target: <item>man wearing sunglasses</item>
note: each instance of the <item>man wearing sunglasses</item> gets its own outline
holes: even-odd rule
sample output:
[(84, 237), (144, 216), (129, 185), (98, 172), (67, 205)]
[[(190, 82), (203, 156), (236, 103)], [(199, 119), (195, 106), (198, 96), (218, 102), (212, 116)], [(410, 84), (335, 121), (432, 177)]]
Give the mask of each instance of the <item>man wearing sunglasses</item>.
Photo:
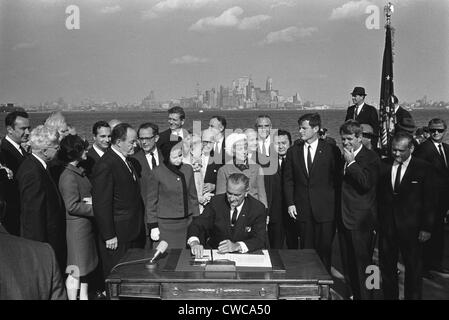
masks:
[(429, 121), (428, 127), (430, 132), (430, 138), (421, 144), (416, 150), (414, 155), (430, 163), (436, 172), (436, 179), (433, 187), (438, 194), (436, 217), (432, 232), (432, 237), (426, 245), (424, 249), (424, 276), (428, 278), (433, 278), (433, 274), (428, 271), (435, 271), (444, 274), (449, 274), (449, 269), (442, 266), (444, 247), (444, 219), (449, 208), (449, 165), (448, 161), (449, 153), (449, 145), (443, 142), (447, 132), (447, 125), (443, 119), (435, 118)]

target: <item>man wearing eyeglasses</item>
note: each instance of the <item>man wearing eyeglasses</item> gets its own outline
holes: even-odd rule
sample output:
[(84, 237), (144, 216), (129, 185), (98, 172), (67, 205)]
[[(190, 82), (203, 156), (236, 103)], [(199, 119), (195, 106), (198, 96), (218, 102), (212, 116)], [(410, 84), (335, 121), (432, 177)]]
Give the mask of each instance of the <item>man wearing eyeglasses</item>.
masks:
[[(133, 155), (130, 159), (137, 173), (139, 179), (141, 190), (142, 199), (147, 199), (149, 181), (152, 179), (152, 170), (161, 164), (163, 160), (162, 152), (157, 147), (157, 143), (159, 139), (159, 128), (156, 124), (149, 122), (140, 125), (138, 132), (138, 139), (140, 143), (141, 149)], [(146, 203), (144, 208), (147, 208)]]
[(65, 274), (66, 256), (66, 232), (65, 209), (57, 186), (57, 182), (53, 180), (50, 173), (48, 164), (54, 159), (59, 149), (59, 135), (57, 131), (41, 125), (31, 131), (30, 139), (32, 154), (23, 161), (17, 173), (17, 178), (20, 195), (21, 205), (21, 236), (28, 239), (49, 243), (55, 252), (58, 263), (62, 274)]
[(436, 215), (435, 221), (432, 232), (432, 237), (425, 246), (424, 251), (424, 276), (431, 279), (435, 276), (428, 271), (435, 271), (444, 274), (449, 274), (449, 269), (442, 266), (444, 247), (444, 219), (449, 208), (449, 165), (448, 161), (449, 153), (449, 145), (443, 142), (447, 132), (447, 125), (443, 119), (435, 118), (429, 121), (428, 127), (430, 132), (430, 138), (418, 146), (414, 154), (417, 157), (429, 162), (433, 167), (436, 173), (436, 179), (434, 183), (434, 188), (438, 195)]

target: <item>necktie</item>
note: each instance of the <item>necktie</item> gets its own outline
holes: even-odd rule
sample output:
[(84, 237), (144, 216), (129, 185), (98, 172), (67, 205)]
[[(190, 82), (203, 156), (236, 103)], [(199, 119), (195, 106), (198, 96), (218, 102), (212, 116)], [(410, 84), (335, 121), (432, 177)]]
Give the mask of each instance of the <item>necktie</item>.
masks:
[(442, 160), (446, 168), (447, 168), (447, 163), (444, 152), (443, 151), (442, 146), (443, 145), (439, 144), (439, 152)]
[(130, 160), (128, 159), (126, 159), (126, 162), (127, 164), (131, 174), (132, 174), (133, 178), (133, 180), (136, 180), (136, 177), (134, 169), (132, 164)]
[(355, 106), (354, 111), (354, 118), (353, 118), (355, 121), (358, 113), (358, 106)]
[(312, 165), (311, 151), (311, 147), (309, 144), (308, 148), (307, 161), (307, 169), (309, 176), (310, 174), (310, 173)]
[(232, 214), (231, 223), (232, 228), (236, 223), (237, 219), (237, 217), (238, 213), (237, 208), (234, 208), (234, 210)]
[(154, 153), (152, 152), (150, 152), (152, 167), (153, 170), (156, 166), (157, 167), (156, 161), (154, 155)]
[(397, 171), (394, 183), (394, 193), (397, 194), (399, 189), (401, 173), (402, 163), (400, 163), (397, 169)]
[(27, 154), (26, 150), (21, 146), (20, 145), (20, 150), (22, 154), (22, 156), (26, 156)]

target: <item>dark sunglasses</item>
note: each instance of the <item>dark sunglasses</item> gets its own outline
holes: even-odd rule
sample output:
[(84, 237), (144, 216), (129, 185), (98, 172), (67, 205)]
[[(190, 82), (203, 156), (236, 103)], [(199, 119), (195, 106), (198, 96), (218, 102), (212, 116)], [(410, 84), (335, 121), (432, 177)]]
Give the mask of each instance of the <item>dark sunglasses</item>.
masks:
[(362, 135), (364, 138), (370, 138), (370, 139), (374, 137), (374, 134), (370, 133), (367, 133), (363, 132)]
[(444, 129), (430, 129), (428, 130), (432, 133), (437, 133), (435, 132), (442, 133), (446, 130)]

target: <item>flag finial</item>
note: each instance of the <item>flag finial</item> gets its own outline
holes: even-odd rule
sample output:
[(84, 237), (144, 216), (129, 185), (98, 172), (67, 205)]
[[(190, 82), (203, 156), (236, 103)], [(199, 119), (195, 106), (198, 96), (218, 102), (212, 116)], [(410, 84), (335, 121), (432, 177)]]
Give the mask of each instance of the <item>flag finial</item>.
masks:
[(388, 2), (384, 7), (384, 11), (386, 18), (386, 25), (388, 25), (389, 26), (391, 22), (391, 16), (394, 11), (394, 7), (392, 3), (390, 2)]

